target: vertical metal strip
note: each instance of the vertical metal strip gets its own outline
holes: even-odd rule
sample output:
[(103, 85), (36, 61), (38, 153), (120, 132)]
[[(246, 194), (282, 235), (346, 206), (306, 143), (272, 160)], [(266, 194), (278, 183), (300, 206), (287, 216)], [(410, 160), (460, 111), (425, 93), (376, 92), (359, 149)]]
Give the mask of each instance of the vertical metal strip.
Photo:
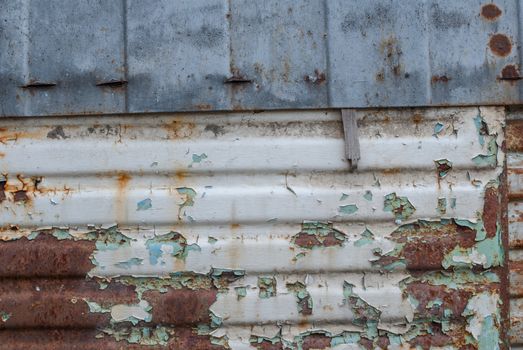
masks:
[(344, 131), (345, 139), (345, 152), (347, 160), (349, 160), (350, 164), (350, 169), (353, 170), (357, 168), (358, 161), (360, 158), (360, 149), (358, 136), (358, 132), (357, 117), (355, 111), (350, 109), (342, 109), (342, 119)]

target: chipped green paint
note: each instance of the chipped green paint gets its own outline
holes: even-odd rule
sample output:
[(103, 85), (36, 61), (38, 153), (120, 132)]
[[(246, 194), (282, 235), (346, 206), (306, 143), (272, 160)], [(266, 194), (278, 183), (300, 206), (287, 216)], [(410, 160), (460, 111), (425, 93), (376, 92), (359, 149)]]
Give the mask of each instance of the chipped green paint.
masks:
[(372, 201), (373, 197), (372, 191), (368, 190), (364, 193), (363, 198), (366, 199), (368, 201)]
[(32, 231), (27, 237), (28, 240), (33, 240), (39, 236), (40, 232), (36, 231)]
[(130, 344), (138, 344), (146, 346), (167, 346), (173, 332), (172, 329), (162, 326), (158, 326), (156, 327), (132, 327), (124, 328), (118, 327), (118, 329), (106, 328), (101, 330), (101, 334), (96, 338), (100, 338), (105, 336), (109, 336), (119, 342), (124, 340)]
[(193, 154), (192, 157), (192, 162), (195, 163), (199, 163), (204, 160), (208, 158), (208, 156), (204, 153), (199, 154), (201, 155), (195, 154)]
[(451, 209), (455, 209), (456, 207), (457, 198), (453, 197), (451, 198), (450, 199), (450, 207)]
[(410, 202), (407, 197), (401, 197), (397, 196), (395, 192), (388, 194), (384, 197), (384, 211), (388, 212), (392, 212), (394, 215), (396, 220), (405, 220), (412, 216), (416, 210), (414, 206)]
[(436, 165), (436, 169), (438, 174), (438, 178), (442, 179), (442, 178), (446, 177), (451, 170), (453, 165), (452, 162), (446, 159), (441, 159), (433, 161)]
[(273, 277), (258, 277), (258, 280), (257, 285), (259, 289), (259, 297), (263, 299), (265, 298), (269, 298), (277, 296), (276, 295), (276, 289), (277, 285), (276, 284), (276, 279)]
[(354, 292), (355, 285), (345, 281), (343, 287), (344, 303), (347, 305), (354, 315), (353, 324), (364, 327), (366, 333), (377, 334), (377, 326), (381, 316), (381, 311), (369, 304)]
[(358, 211), (358, 209), (357, 205), (353, 204), (347, 204), (349, 205), (345, 205), (339, 206), (338, 211), (339, 213), (348, 215), (353, 214)]
[[(146, 246), (149, 252), (149, 259), (151, 264), (156, 265), (164, 254), (180, 259), (184, 259), (187, 254), (187, 242), (185, 238), (180, 234), (176, 232), (171, 232), (166, 234), (154, 237), (146, 241)], [(161, 260), (161, 264), (165, 264), (165, 262)]]
[(111, 317), (111, 324), (125, 322), (129, 322), (134, 325), (136, 325), (141, 321), (150, 322), (152, 319), (152, 315), (149, 311), (153, 309), (146, 300), (140, 300), (138, 304), (117, 304), (106, 307), (101, 305), (96, 302), (83, 299), (86, 303), (91, 313), (110, 313)]
[(142, 264), (143, 263), (143, 259), (139, 258), (131, 258), (131, 259), (117, 263), (115, 266), (120, 268), (129, 269), (134, 266), (138, 266)]
[(365, 246), (365, 245), (373, 243), (375, 239), (373, 234), (367, 227), (361, 234), (361, 238), (354, 242), (354, 246), (359, 247)]
[(439, 134), (443, 131), (445, 125), (439, 122), (437, 123), (436, 123), (434, 127), (434, 131), (433, 136), (435, 136), (437, 138)]
[(303, 315), (311, 315), (313, 311), (313, 302), (312, 297), (306, 288), (305, 284), (298, 282), (288, 283), (287, 282), (286, 286), (289, 291), (293, 292), (297, 300), (297, 304), (298, 312)]
[(52, 231), (52, 236), (58, 239), (58, 240), (73, 239), (73, 237), (69, 232), (67, 229), (54, 228)]
[(230, 269), (216, 268), (212, 268), (209, 274), (213, 282), (213, 284), (216, 288), (225, 290), (229, 284), (242, 278), (245, 276), (245, 270)]
[(339, 201), (343, 201), (347, 199), (348, 199), (349, 195), (344, 193), (343, 192), (339, 200)]
[(215, 244), (218, 240), (215, 238), (211, 236), (209, 236), (208, 239), (208, 243), (211, 244)]
[(498, 147), (495, 136), (494, 138), (493, 136), (489, 142), (488, 141), (487, 148), (487, 154), (480, 154), (472, 158), (472, 160), (476, 165), (481, 166), (486, 166), (493, 167), (497, 166), (497, 157)]
[(137, 211), (143, 211), (152, 208), (152, 200), (149, 198), (147, 198), (142, 200), (137, 203)]
[(442, 215), (446, 214), (447, 206), (447, 199), (445, 198), (438, 198), (437, 203), (437, 210), (440, 215)]
[(117, 230), (116, 226), (107, 229), (90, 232), (87, 236), (88, 239), (95, 240), (96, 249), (101, 251), (112, 250), (116, 250), (123, 246), (129, 246), (132, 239), (126, 236)]
[(468, 343), (476, 346), (478, 350), (500, 350), (500, 334), (499, 329), (501, 322), (500, 308), (502, 301), (496, 293), (482, 292), (469, 299), (466, 307), (462, 314), (467, 320)]
[(180, 187), (176, 189), (178, 193), (178, 194), (182, 195), (183, 199), (183, 203), (179, 204), (178, 218), (181, 219), (183, 215), (184, 217), (185, 215), (185, 209), (194, 205), (194, 200), (197, 194), (197, 193), (194, 189), (187, 187)]
[(0, 318), (4, 323), (8, 321), (10, 319), (11, 315), (11, 314), (4, 311), (0, 311)]
[(302, 223), (302, 230), (292, 238), (292, 243), (296, 246), (307, 249), (312, 249), (320, 247), (340, 246), (344, 245), (347, 240), (346, 234), (334, 228), (332, 223), (328, 223), (313, 221)]
[(144, 292), (149, 291), (158, 291), (161, 293), (166, 293), (169, 288), (178, 289), (188, 288), (193, 290), (204, 289), (209, 289), (213, 288), (213, 280), (209, 273), (208, 275), (189, 272), (178, 272), (176, 273), (172, 273), (167, 277), (162, 278), (140, 277), (127, 276), (114, 278), (112, 283), (119, 283), (130, 286), (134, 286), (139, 299), (141, 299)]
[(485, 142), (485, 136), (489, 135), (488, 126), (481, 115), (481, 113), (480, 113), (475, 117), (474, 118), (474, 122), (478, 135), (478, 140), (481, 146), (483, 146)]
[(247, 293), (247, 288), (244, 286), (239, 286), (241, 287), (236, 287), (234, 288), (237, 296), (237, 300), (239, 300), (245, 297), (246, 297)]
[[(465, 248), (457, 246), (451, 251), (445, 255), (441, 265), (446, 269), (453, 267), (466, 267), (471, 268), (475, 266), (481, 266), (486, 269), (493, 267), (498, 267), (503, 265), (504, 253), (501, 238), (501, 234), (499, 226), (495, 236), (491, 238), (485, 238), (482, 240), (478, 241), (476, 236), (476, 243), (473, 247)], [(484, 235), (479, 236), (484, 238)]]
[(348, 344), (346, 345), (353, 344), (357, 344), (361, 339), (361, 335), (357, 332), (351, 332), (345, 331), (338, 335), (332, 336), (330, 345), (331, 347), (335, 347), (341, 345)]

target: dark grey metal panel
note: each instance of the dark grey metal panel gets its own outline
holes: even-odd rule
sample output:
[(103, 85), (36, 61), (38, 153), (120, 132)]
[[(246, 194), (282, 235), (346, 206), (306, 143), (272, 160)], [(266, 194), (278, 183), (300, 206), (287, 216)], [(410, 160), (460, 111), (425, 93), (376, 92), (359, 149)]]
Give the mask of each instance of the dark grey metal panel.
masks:
[(523, 103), (520, 73), (520, 33), (523, 20), (519, 0), (497, 0), (493, 3), (479, 0), (379, 0), (369, 1), (347, 0), (272, 0), (255, 2), (244, 0), (151, 1), (125, 0), (116, 1), (0, 0), (2, 5), (0, 29), (1, 115), (33, 115), (85, 113), (164, 112), (208, 110), (312, 108), (353, 108), (407, 106), (513, 104)]
[[(95, 113), (114, 113), (124, 111), (125, 91), (117, 82), (125, 81), (123, 26), (122, 18), (123, 8), (121, 1), (69, 1), (65, 3), (60, 1), (41, 1), (36, 0), (20, 2), (21, 8), (8, 9), (4, 14), (9, 20), (22, 16), (23, 22), (12, 21), (6, 27), (13, 35), (8, 39), (21, 47), (15, 52), (8, 52), (6, 59), (12, 65), (21, 65), (22, 69), (15, 69), (7, 73), (13, 75), (14, 84), (10, 86), (8, 94), (16, 94), (15, 109), (7, 102), (4, 114), (8, 115), (12, 113), (25, 115)], [(108, 84), (108, 86), (97, 86), (97, 84)]]
[(327, 71), (326, 44), (327, 38), (324, 5), (322, 1), (314, 0), (270, 0), (266, 1), (236, 0), (231, 2), (231, 66), (234, 73), (248, 82), (227, 85), (232, 97), (233, 108), (244, 109), (269, 108), (293, 108), (324, 107), (328, 106), (326, 75)]
[(329, 66), (331, 106), (344, 106), (349, 105), (357, 107), (384, 105), (424, 105), (428, 100), (428, 76), (427, 71), (429, 60), (426, 40), (428, 30), (425, 19), (426, 3), (415, 0), (409, 1), (400, 1), (381, 0), (377, 1), (341, 0), (327, 1), (329, 20), (329, 48), (330, 66)]
[(22, 85), (25, 80), (26, 61), (25, 59), (25, 48), (28, 44), (27, 32), (28, 28), (27, 23), (27, 6), (26, 1), (20, 0), (16, 1), (6, 0), (1, 0), (0, 3), (0, 101), (0, 115), (24, 115), (23, 106), (19, 100), (19, 93), (18, 86)]
[(129, 82), (128, 91), (130, 112), (197, 110), (225, 110), (230, 108), (229, 98), (223, 81), (230, 75), (229, 64), (229, 45), (228, 4), (226, 0), (190, 0), (178, 1), (164, 0), (152, 1), (128, 0), (127, 5), (127, 14), (128, 64)]

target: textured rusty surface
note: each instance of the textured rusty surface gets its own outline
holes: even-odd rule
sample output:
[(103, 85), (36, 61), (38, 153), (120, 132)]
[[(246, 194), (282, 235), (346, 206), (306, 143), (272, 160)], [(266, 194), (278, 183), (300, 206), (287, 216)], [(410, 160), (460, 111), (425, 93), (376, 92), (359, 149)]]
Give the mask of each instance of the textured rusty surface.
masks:
[(0, 277), (46, 277), (50, 276), (61, 277), (84, 277), (93, 267), (90, 257), (95, 249), (95, 243), (87, 241), (60, 240), (49, 234), (44, 233), (31, 240), (25, 237), (16, 240), (5, 242), (0, 245)]
[[(362, 155), (357, 169), (350, 171), (344, 153), (341, 114), (337, 111), (314, 111), (181, 115), (19, 119), (6, 119), (1, 132), (7, 137), (0, 145), (1, 189), (0, 272), (0, 348), (89, 349), (245, 349), (280, 350), (356, 348), (373, 349), (411, 348), (416, 349), (506, 349), (503, 330), (508, 304), (505, 263), (506, 231), (501, 213), (505, 203), (503, 112), (501, 108), (356, 110)], [(384, 74), (405, 73), (397, 40), (392, 38), (383, 44)], [(513, 282), (520, 262), (511, 254), (511, 275)], [(512, 201), (511, 224), (521, 219)], [(315, 85), (321, 74), (310, 73), (308, 84)], [(452, 84), (455, 79), (439, 80), (435, 84)], [(511, 287), (513, 300), (521, 291)], [(517, 326), (518, 316), (512, 313), (512, 323)]]
[(56, 350), (98, 350), (102, 349), (107, 350), (163, 350), (167, 349), (172, 350), (184, 349), (205, 350), (215, 350), (226, 349), (223, 346), (212, 344), (208, 336), (198, 336), (197, 332), (189, 328), (177, 328), (169, 331), (172, 333), (172, 338), (164, 345), (146, 345), (129, 343), (123, 340), (119, 341), (106, 336), (100, 331), (88, 329), (76, 330), (0, 330), (0, 336), (3, 342), (0, 342), (0, 349), (5, 350), (21, 349), (34, 350), (45, 350), (49, 349)]
[(523, 345), (523, 253), (523, 160), (523, 119), (519, 118), (518, 112), (516, 112), (506, 125), (506, 140), (508, 152), (508, 182), (509, 190), (508, 197), (510, 201), (508, 205), (508, 214), (510, 228), (509, 237), (510, 241), (509, 264), (510, 291), (511, 301), (510, 305), (511, 323), (510, 340), (514, 347)]

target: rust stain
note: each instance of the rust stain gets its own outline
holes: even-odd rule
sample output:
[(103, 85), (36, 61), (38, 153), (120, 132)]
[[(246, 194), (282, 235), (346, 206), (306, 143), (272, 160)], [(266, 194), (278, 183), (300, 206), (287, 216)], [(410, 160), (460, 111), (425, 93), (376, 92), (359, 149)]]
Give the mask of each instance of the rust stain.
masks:
[[(14, 278), (45, 277), (49, 276), (60, 277), (76, 277), (83, 278), (94, 266), (90, 259), (91, 254), (95, 251), (95, 241), (89, 241), (59, 240), (47, 232), (41, 232), (37, 237), (31, 240), (25, 237), (16, 240), (0, 242), (0, 277)], [(11, 227), (11, 231), (15, 231)]]
[(444, 75), (439, 76), (437, 75), (433, 75), (431, 79), (431, 83), (433, 84), (442, 83), (448, 83), (448, 82), (453, 79)]
[(169, 139), (181, 139), (191, 137), (193, 134), (196, 124), (192, 122), (187, 122), (181, 119), (182, 118), (178, 118), (170, 122), (161, 125), (167, 132)]
[(386, 175), (390, 175), (399, 174), (401, 173), (401, 169), (399, 168), (387, 168), (382, 171), (382, 174)]
[(489, 42), (489, 46), (491, 50), (494, 54), (498, 56), (505, 57), (509, 55), (512, 50), (512, 43), (508, 36), (504, 34), (497, 33), (497, 34), (492, 35)]
[(513, 81), (521, 80), (522, 78), (520, 75), (519, 69), (518, 69), (517, 65), (511, 64), (505, 66), (502, 70), (500, 79), (502, 80), (506, 80)]
[(148, 301), (152, 308), (152, 318), (156, 323), (177, 326), (183, 326), (197, 324), (206, 324), (211, 321), (209, 310), (212, 304), (217, 300), (217, 289), (201, 289), (197, 290), (168, 288), (167, 292), (152, 291), (148, 291), (143, 294), (143, 299)]
[[(517, 152), (523, 152), (523, 120), (517, 120), (513, 121), (509, 121), (506, 128), (506, 142), (508, 151)], [(511, 169), (509, 171), (519, 175), (518, 169)], [(523, 172), (520, 173), (523, 175)]]
[(118, 174), (117, 179), (117, 184), (116, 207), (116, 214), (117, 222), (122, 222), (126, 221), (127, 217), (127, 205), (126, 201), (127, 193), (127, 188), (129, 183), (131, 179), (130, 175), (122, 172)]
[(495, 237), (497, 229), (498, 218), (498, 214), (501, 209), (499, 203), (498, 196), (498, 192), (496, 188), (492, 187), (487, 187), (485, 191), (484, 198), (484, 204), (483, 215), (484, 227), (488, 238)]
[(6, 154), (2, 152), (0, 152), (0, 158), (4, 158)]
[(481, 16), (485, 19), (490, 21), (494, 21), (498, 19), (502, 14), (502, 12), (499, 7), (496, 4), (492, 3), (488, 3), (490, 4), (483, 5), (481, 9)]
[(423, 116), (420, 114), (414, 114), (412, 117), (412, 122), (416, 124), (420, 124), (423, 120)]

